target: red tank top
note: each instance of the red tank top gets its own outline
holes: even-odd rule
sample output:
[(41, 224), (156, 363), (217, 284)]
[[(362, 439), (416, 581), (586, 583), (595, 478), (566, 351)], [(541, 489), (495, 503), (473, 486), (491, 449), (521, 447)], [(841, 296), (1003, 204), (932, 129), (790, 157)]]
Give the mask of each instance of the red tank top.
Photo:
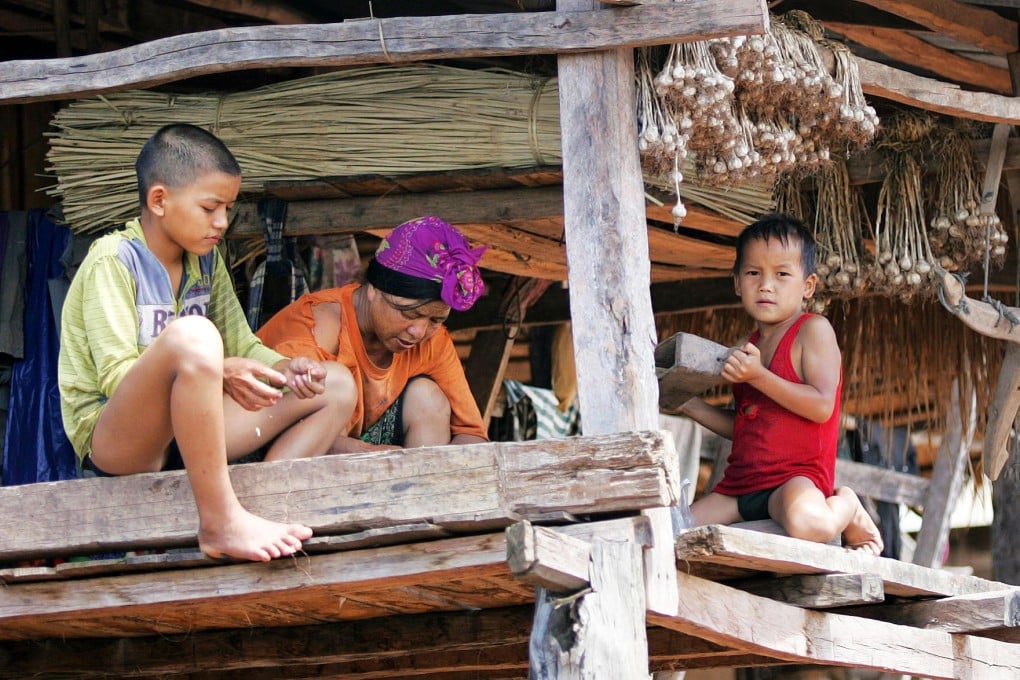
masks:
[[(796, 476), (808, 477), (827, 497), (833, 494), (835, 464), (839, 432), (839, 407), (842, 383), (840, 379), (832, 415), (822, 424), (801, 417), (784, 408), (749, 384), (737, 383), (732, 387), (736, 408), (732, 449), (724, 477), (713, 490), (721, 494), (734, 496), (777, 487)], [(804, 383), (797, 375), (791, 360), (791, 350), (800, 328), (811, 315), (803, 314), (783, 335), (768, 368), (781, 378), (799, 384)], [(760, 334), (756, 330), (748, 340), (756, 345)]]

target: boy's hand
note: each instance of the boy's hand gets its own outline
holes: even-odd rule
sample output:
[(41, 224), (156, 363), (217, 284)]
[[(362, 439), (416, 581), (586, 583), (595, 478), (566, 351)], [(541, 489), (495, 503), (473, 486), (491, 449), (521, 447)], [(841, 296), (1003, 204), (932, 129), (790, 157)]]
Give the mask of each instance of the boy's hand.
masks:
[(326, 370), (320, 363), (305, 357), (297, 357), (290, 360), (283, 368), (287, 386), (301, 399), (311, 398), (325, 391), (325, 384)]
[(224, 392), (245, 409), (251, 411), (274, 405), (282, 396), (281, 388), (288, 380), (282, 373), (256, 360), (239, 357), (230, 357), (224, 360), (224, 375), (223, 380)]
[(731, 383), (740, 383), (751, 382), (761, 376), (766, 370), (761, 361), (761, 353), (757, 346), (749, 342), (739, 348), (735, 348), (722, 367), (722, 376)]

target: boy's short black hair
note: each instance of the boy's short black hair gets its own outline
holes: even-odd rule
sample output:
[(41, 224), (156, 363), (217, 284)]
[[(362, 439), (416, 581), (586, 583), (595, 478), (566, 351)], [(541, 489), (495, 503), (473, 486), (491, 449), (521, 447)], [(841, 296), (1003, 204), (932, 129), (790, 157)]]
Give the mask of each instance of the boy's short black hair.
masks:
[(800, 220), (787, 214), (781, 213), (770, 213), (763, 216), (758, 220), (744, 228), (738, 236), (736, 246), (736, 256), (733, 271), (734, 275), (739, 274), (747, 244), (752, 240), (764, 240), (777, 239), (786, 247), (792, 239), (801, 243), (801, 263), (805, 277), (815, 273), (815, 241), (811, 233)]
[(235, 176), (241, 176), (241, 168), (233, 154), (221, 140), (211, 133), (195, 125), (178, 123), (163, 126), (148, 139), (141, 149), (135, 165), (140, 201), (143, 208), (146, 204), (148, 191), (155, 184), (160, 183), (172, 187), (182, 187), (194, 182), (201, 173), (216, 171)]

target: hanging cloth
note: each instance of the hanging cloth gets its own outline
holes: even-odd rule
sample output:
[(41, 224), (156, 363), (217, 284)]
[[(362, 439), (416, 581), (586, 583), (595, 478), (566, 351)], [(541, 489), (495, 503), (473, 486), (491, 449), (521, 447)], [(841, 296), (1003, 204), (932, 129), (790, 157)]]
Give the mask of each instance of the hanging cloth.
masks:
[(12, 370), (9, 415), (6, 431), (1, 475), (4, 486), (76, 478), (78, 474), (77, 457), (63, 429), (57, 376), (59, 340), (50, 297), (49, 280), (63, 275), (63, 267), (60, 260), (70, 236), (70, 230), (51, 222), (42, 210), (31, 210), (28, 216), (27, 280), (23, 282), (26, 292), (24, 323), (25, 336), (33, 341), (25, 343), (23, 359), (15, 363)]
[(287, 209), (287, 202), (280, 199), (273, 198), (261, 200), (258, 204), (258, 211), (262, 223), (267, 252), (266, 259), (257, 267), (250, 288), (247, 320), (252, 330), (257, 330), (278, 311), (307, 291), (306, 279), (303, 270), (285, 255), (285, 241), (283, 233)]

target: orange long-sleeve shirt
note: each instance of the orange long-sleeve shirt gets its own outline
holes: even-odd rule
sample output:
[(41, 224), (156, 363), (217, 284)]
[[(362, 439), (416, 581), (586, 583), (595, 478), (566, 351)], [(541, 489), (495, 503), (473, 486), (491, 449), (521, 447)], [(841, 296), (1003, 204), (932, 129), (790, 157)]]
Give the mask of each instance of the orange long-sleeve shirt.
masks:
[[(349, 436), (356, 437), (373, 425), (402, 392), (411, 378), (418, 375), (427, 375), (437, 384), (451, 402), (451, 431), (452, 435), (467, 434), (487, 438), (480, 413), (466, 380), (462, 365), (447, 330), (442, 327), (426, 341), (405, 352), (394, 354), (390, 367), (380, 368), (369, 359), (365, 350), (352, 298), (354, 291), (362, 284), (351, 284), (346, 286), (305, 294), (273, 316), (256, 334), (265, 344), (288, 357), (304, 356), (321, 361), (337, 361), (351, 369), (358, 389), (358, 402), (350, 422)], [(341, 321), (337, 355), (332, 355), (317, 344), (314, 337), (313, 306), (327, 303), (340, 304)]]

